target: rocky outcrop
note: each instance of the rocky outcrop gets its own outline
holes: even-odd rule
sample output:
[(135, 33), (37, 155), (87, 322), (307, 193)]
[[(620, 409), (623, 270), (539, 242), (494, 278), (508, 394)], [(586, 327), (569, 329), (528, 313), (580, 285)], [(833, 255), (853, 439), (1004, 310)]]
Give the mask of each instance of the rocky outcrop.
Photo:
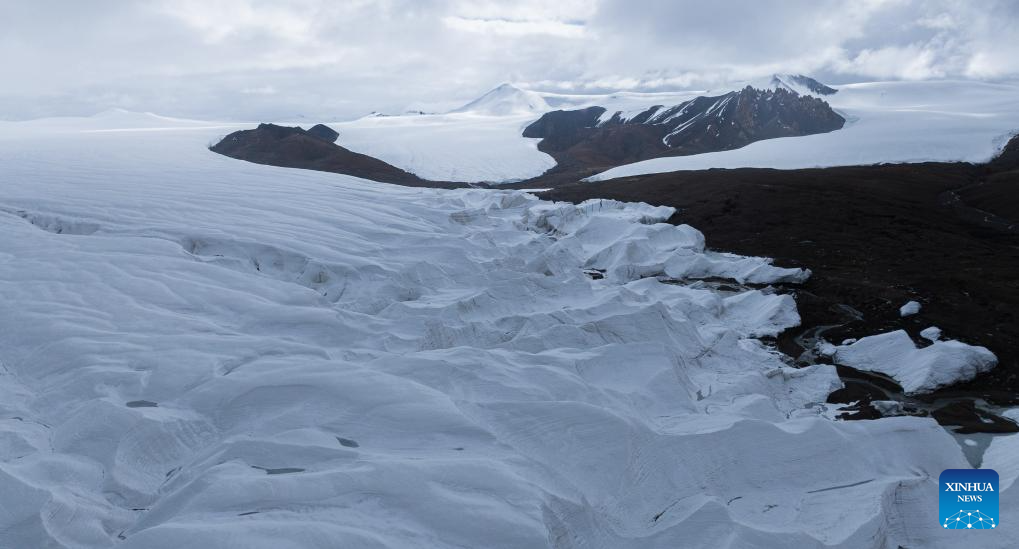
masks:
[(1015, 135), (1009, 140), (998, 155), (989, 162), (989, 166), (993, 171), (1001, 172), (1019, 170), (1019, 135)]
[(332, 143), (336, 142), (340, 134), (335, 130), (323, 124), (317, 124), (307, 131), (308, 134), (314, 136)]
[(547, 150), (565, 150), (579, 142), (587, 135), (586, 131), (597, 126), (600, 118), (607, 110), (603, 107), (596, 106), (583, 109), (567, 111), (560, 110), (549, 112), (544, 115), (537, 121), (527, 126), (524, 130), (522, 136), (528, 138), (543, 138), (542, 146)]
[[(299, 168), (345, 174), (380, 182), (411, 186), (420, 186), (452, 188), (466, 186), (459, 183), (429, 181), (375, 158), (351, 151), (334, 143), (326, 137), (328, 133), (318, 129), (314, 134), (299, 127), (288, 127), (271, 124), (260, 124), (256, 129), (238, 131), (228, 135), (209, 149), (223, 155), (260, 164), (294, 168)], [(326, 130), (337, 133), (329, 127), (318, 125)]]

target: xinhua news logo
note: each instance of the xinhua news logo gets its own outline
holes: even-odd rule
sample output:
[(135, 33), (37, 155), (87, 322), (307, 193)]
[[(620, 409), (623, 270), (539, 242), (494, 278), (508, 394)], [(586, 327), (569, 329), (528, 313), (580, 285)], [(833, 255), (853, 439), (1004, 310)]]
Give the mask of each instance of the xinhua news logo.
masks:
[(940, 492), (939, 503), (940, 524), (943, 529), (995, 529), (999, 527), (999, 500), (998, 493), (999, 477), (996, 471), (989, 469), (949, 469), (942, 472), (939, 479)]

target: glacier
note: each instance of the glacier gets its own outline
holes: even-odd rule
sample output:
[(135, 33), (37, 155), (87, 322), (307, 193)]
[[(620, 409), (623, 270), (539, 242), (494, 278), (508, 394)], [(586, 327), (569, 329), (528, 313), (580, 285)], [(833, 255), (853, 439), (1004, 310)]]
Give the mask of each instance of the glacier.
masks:
[[(834, 421), (825, 396), (841, 384), (832, 365), (792, 368), (761, 338), (798, 325), (799, 317), (791, 296), (738, 284), (803, 280), (807, 272), (772, 266), (768, 260), (713, 252), (695, 227), (665, 224), (673, 209), (608, 201), (549, 203), (519, 191), (409, 189), (338, 175), (243, 163), (212, 153), (205, 146), (227, 131), (223, 125), (114, 112), (97, 118), (0, 122), (0, 548), (391, 548), (920, 547), (955, 547), (957, 538), (937, 527), (937, 478), (942, 469), (970, 467), (954, 438), (929, 418), (899, 417), (853, 422)], [(1019, 491), (1010, 486), (1001, 493), (1004, 530), (1018, 517)], [(1013, 438), (992, 444), (993, 461), (1014, 470)], [(1013, 536), (979, 538), (985, 547), (1008, 547)], [(724, 288), (708, 282), (718, 277), (735, 281)]]

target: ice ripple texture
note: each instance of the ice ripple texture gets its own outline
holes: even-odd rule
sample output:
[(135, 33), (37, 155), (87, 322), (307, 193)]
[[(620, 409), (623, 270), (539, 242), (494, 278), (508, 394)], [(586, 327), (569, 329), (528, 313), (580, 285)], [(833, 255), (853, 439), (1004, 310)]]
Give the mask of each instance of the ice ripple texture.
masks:
[[(722, 290), (700, 279), (761, 283), (802, 280), (808, 273), (707, 249), (697, 229), (664, 223), (673, 209), (615, 202), (549, 203), (515, 191), (405, 189), (339, 176), (251, 165), (211, 154), (203, 147), (219, 130), (166, 121), (143, 132), (144, 119), (116, 132), (119, 121), (72, 120), (61, 123), (4, 123), (0, 129), (0, 361), (0, 546), (23, 548), (416, 548), (861, 547), (936, 546), (950, 542), (936, 522), (937, 477), (942, 469), (968, 466), (956, 443), (930, 419), (906, 417), (854, 423), (828, 420), (823, 402), (840, 381), (830, 365), (793, 369), (759, 339), (799, 324), (793, 298), (759, 289)], [(1015, 506), (1013, 490), (1003, 493), (1003, 506)]]

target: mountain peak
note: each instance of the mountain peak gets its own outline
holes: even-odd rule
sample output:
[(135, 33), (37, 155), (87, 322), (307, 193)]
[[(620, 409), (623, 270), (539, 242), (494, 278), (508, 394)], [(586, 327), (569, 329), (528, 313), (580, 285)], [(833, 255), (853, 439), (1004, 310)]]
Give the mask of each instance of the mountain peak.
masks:
[(838, 90), (822, 83), (813, 78), (800, 74), (779, 74), (777, 73), (772, 75), (770, 87), (778, 89), (784, 89), (795, 92), (801, 95), (816, 95), (823, 96), (832, 95), (838, 92)]
[(459, 113), (464, 112), (496, 116), (529, 113), (538, 113), (547, 111), (551, 109), (542, 96), (534, 92), (522, 89), (506, 81), (475, 100), (451, 112)]

